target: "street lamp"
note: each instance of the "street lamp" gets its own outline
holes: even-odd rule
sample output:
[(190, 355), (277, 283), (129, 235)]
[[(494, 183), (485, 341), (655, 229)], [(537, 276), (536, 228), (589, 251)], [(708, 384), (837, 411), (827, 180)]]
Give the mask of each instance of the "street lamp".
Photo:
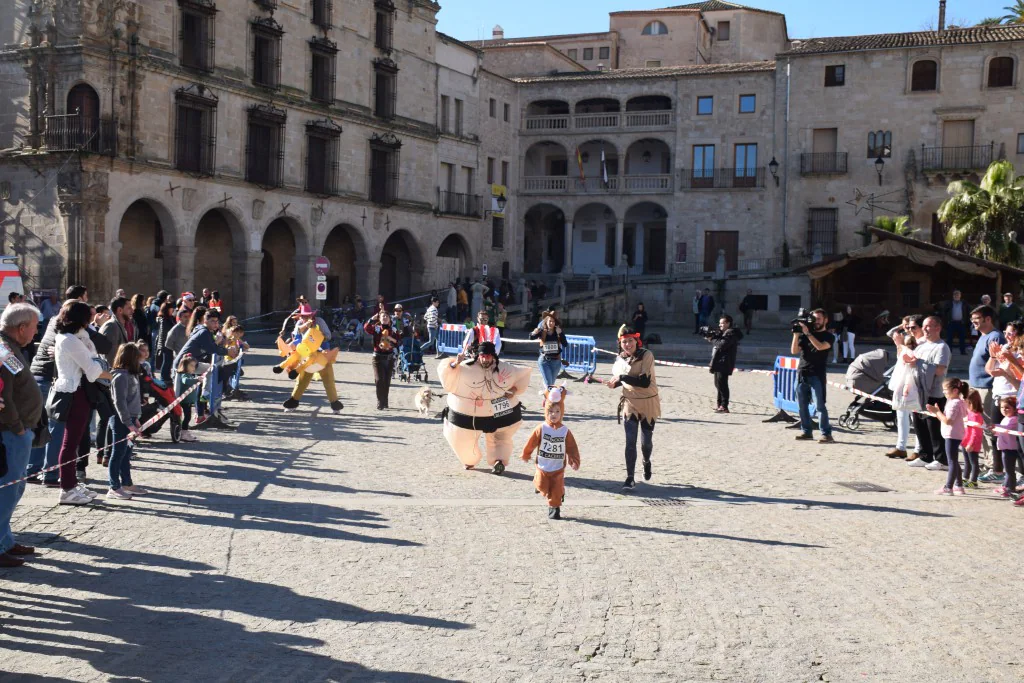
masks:
[(485, 210), (484, 215), (485, 219), (488, 215), (497, 214), (504, 214), (507, 203), (507, 198), (503, 192), (496, 197), (492, 197), (497, 206), (497, 211), (489, 210)]
[(874, 165), (877, 173), (878, 174), (879, 186), (882, 186), (883, 182), (883, 172), (885, 164), (884, 159), (880, 156), (876, 160)]
[(775, 181), (776, 186), (779, 186), (780, 181), (778, 175), (779, 163), (774, 156), (769, 163), (768, 166), (770, 172)]

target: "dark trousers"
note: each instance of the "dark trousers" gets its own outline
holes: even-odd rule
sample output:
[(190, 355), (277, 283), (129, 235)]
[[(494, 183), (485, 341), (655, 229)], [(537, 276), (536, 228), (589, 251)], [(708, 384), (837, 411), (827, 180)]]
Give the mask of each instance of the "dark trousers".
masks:
[(694, 334), (699, 334), (699, 328), (701, 324), (701, 315), (698, 313), (694, 313)]
[(160, 361), (159, 365), (160, 369), (160, 377), (166, 384), (171, 385), (172, 381), (172, 369), (174, 357), (174, 353), (168, 349), (161, 349), (160, 356)]
[(62, 490), (67, 491), (75, 488), (78, 484), (76, 472), (76, 465), (78, 458), (78, 448), (87, 427), (92, 407), (86, 395), (84, 387), (80, 386), (73, 396), (71, 410), (70, 410), (58, 459), (60, 467), (60, 483)]
[(944, 438), (944, 444), (945, 452), (948, 462), (948, 470), (945, 488), (963, 487), (963, 473), (959, 461), (959, 452), (961, 440), (956, 439)]
[[(963, 475), (964, 481), (970, 481), (977, 482), (979, 474), (979, 454), (968, 451), (963, 449), (965, 461), (965, 470)], [(994, 457), (994, 461), (997, 460), (1001, 461), (1001, 457)], [(994, 453), (998, 453), (998, 450)]]
[(1019, 455), (1018, 450), (1001, 450), (1004, 472), (1004, 479), (1003, 486), (1011, 490), (1016, 489), (1017, 483), (1016, 468)]
[(729, 373), (723, 372), (713, 372), (715, 386), (717, 393), (717, 405), (721, 407), (728, 408), (730, 395), (729, 384)]
[(637, 438), (639, 433), (641, 445), (641, 450), (644, 460), (650, 460), (653, 449), (653, 439), (654, 421), (639, 420), (636, 416), (624, 419), (624, 426), (626, 439), (625, 454), (627, 474), (630, 478), (634, 477), (637, 454)]
[(392, 354), (384, 354), (374, 353), (372, 361), (378, 407), (388, 408), (388, 398), (393, 369), (394, 358)]
[[(944, 439), (941, 434), (941, 424), (937, 418), (914, 413), (912, 420), (920, 451), (919, 457), (926, 463), (936, 460), (943, 464), (947, 464), (946, 459)], [(945, 397), (939, 398), (928, 398), (927, 403), (936, 405), (943, 410), (946, 402)]]
[(96, 456), (98, 464), (105, 457), (109, 458), (110, 454), (110, 449), (107, 445), (109, 442), (110, 431), (108, 427), (111, 418), (114, 414), (113, 408), (109, 401), (103, 400), (96, 407), (97, 419), (97, 423), (95, 445), (99, 451)]
[[(997, 444), (997, 435), (994, 434), (982, 437), (989, 440), (990, 448), (990, 452), (992, 455), (992, 471), (997, 474), (1002, 474), (1002, 462)], [(992, 397), (990, 409), (984, 416), (987, 423), (993, 425), (999, 425), (1003, 417), (999, 403), (999, 399)], [(991, 388), (987, 391), (991, 392)]]
[(947, 337), (946, 341), (952, 350), (953, 344), (954, 336), (958, 336), (959, 342), (959, 348), (961, 355), (966, 354), (967, 328), (964, 321), (950, 321), (947, 327)]

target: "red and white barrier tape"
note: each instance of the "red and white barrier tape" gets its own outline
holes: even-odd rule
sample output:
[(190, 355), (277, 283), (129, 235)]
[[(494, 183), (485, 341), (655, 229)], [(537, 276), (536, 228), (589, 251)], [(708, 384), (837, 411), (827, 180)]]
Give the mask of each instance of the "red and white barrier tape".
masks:
[[(175, 408), (183, 402), (185, 398), (201, 388), (203, 381), (197, 381), (191, 388), (155, 414), (152, 418), (142, 425), (139, 431), (143, 432), (168, 414)], [(124, 439), (108, 444), (102, 449), (98, 448), (77, 457), (74, 462), (78, 462), (115, 445), (127, 442), (136, 438), (135, 434), (131, 434)], [(37, 476), (60, 469), (61, 463), (42, 469), (31, 476)], [(0, 489), (27, 481), (31, 477), (25, 477), (0, 485)], [(204, 380), (209, 373), (213, 370), (212, 366), (199, 376), (199, 380)]]

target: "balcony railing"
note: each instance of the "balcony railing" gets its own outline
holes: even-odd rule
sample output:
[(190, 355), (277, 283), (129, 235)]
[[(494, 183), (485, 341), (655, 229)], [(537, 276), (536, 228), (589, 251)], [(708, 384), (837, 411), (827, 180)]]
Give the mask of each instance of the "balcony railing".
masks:
[(52, 152), (81, 151), (113, 156), (117, 156), (117, 118), (88, 119), (77, 113), (72, 114), (45, 116), (44, 144), (47, 150)]
[(548, 131), (553, 130), (563, 130), (569, 128), (569, 115), (538, 116), (527, 116), (524, 121), (526, 130)]
[(578, 114), (574, 116), (574, 128), (579, 129), (610, 128), (617, 128), (620, 124), (620, 114), (617, 112), (601, 113)]
[(833, 153), (805, 153), (801, 154), (801, 175), (818, 175), (843, 174), (847, 173), (847, 166), (848, 154), (844, 152), (837, 152)]
[(620, 112), (550, 115), (532, 115), (524, 117), (523, 122), (524, 130), (542, 132), (557, 130), (625, 129), (665, 127), (673, 124), (673, 110), (656, 110), (654, 111)]
[(948, 147), (922, 147), (921, 162), (922, 171), (957, 171), (986, 169), (991, 163), (994, 155), (994, 142), (988, 145)]
[(637, 174), (639, 175), (611, 176), (606, 181), (600, 176), (581, 178), (573, 176), (523, 176), (521, 192), (531, 194), (591, 194), (614, 193), (671, 193), (673, 189), (673, 176), (669, 174)]
[(671, 124), (672, 110), (665, 110), (663, 111), (653, 111), (627, 112), (625, 115), (625, 124), (627, 128), (646, 127), (663, 127)]
[(681, 169), (681, 189), (728, 189), (751, 188), (765, 188), (765, 167), (753, 168)]
[(445, 214), (470, 217), (481, 217), (481, 197), (476, 195), (450, 192), (438, 189), (438, 213)]
[(653, 174), (649, 175), (630, 175), (624, 176), (624, 188), (627, 192), (654, 193), (672, 192), (673, 188), (673, 180), (671, 174)]

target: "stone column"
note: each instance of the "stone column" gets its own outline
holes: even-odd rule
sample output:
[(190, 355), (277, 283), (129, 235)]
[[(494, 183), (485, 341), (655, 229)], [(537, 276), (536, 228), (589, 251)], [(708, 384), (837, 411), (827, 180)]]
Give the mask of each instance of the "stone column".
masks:
[(316, 273), (314, 267), (316, 259), (319, 255), (311, 254), (297, 254), (295, 260), (295, 269), (296, 295), (304, 295), (316, 309), (316, 304), (312, 304), (316, 300), (315, 293)]
[(564, 225), (564, 259), (563, 272), (571, 275), (573, 271), (573, 222), (567, 219)]
[[(232, 254), (234, 301), (228, 303), (232, 312), (241, 319), (257, 316), (260, 312), (261, 296), (263, 251), (236, 252)], [(257, 328), (265, 326), (256, 324)]]
[(615, 233), (614, 266), (618, 268), (623, 265), (622, 255), (623, 257), (624, 227), (624, 221), (620, 220), (616, 222)]
[(356, 261), (354, 265), (356, 273), (356, 293), (362, 296), (364, 302), (368, 304), (375, 302), (379, 287), (379, 277), (381, 266), (380, 261)]
[(178, 296), (185, 291), (195, 291), (196, 284), (195, 277), (195, 256), (197, 251), (196, 247), (186, 247), (165, 245), (162, 250), (165, 261), (169, 258), (175, 259), (172, 271), (175, 275), (169, 282), (165, 282), (165, 288)]

